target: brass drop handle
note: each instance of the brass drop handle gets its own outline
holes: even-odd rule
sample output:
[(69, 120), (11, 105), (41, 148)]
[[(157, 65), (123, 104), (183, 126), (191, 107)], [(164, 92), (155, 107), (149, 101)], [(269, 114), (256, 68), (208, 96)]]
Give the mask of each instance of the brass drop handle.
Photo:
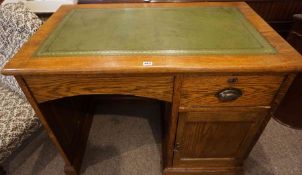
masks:
[(242, 96), (242, 91), (240, 89), (234, 88), (226, 88), (228, 89), (224, 89), (219, 92), (218, 92), (217, 96), (220, 101), (225, 102), (229, 101), (233, 101), (237, 99), (241, 96)]

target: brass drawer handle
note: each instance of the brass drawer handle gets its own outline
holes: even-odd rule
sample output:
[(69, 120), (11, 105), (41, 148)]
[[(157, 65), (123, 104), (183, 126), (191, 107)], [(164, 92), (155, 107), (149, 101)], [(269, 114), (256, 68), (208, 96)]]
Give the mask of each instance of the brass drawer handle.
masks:
[(237, 99), (241, 96), (242, 96), (242, 91), (240, 89), (234, 88), (226, 88), (228, 89), (224, 89), (219, 92), (218, 91), (217, 97), (220, 101), (225, 102), (229, 101), (233, 101)]

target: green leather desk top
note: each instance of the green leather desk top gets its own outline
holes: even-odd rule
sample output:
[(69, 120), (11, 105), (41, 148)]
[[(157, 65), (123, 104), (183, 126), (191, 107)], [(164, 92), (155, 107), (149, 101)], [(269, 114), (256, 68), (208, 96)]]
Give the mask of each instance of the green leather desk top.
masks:
[(192, 55), (215, 54), (272, 54), (276, 52), (274, 48), (263, 38), (236, 7), (151, 7), (153, 8), (93, 9), (74, 9), (68, 13), (55, 29), (42, 44), (35, 54), (37, 56), (59, 56), (82, 55)]

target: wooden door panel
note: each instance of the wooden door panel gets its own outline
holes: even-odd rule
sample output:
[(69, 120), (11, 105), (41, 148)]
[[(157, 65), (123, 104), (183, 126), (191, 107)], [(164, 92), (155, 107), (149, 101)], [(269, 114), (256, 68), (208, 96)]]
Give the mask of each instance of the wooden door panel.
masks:
[(174, 159), (174, 166), (182, 167), (183, 166), (200, 166), (204, 165), (211, 166), (235, 166), (239, 161), (247, 153), (249, 145), (255, 137), (257, 130), (267, 113), (267, 109), (244, 108), (246, 109), (235, 110), (229, 109), (220, 111), (215, 109), (196, 112), (188, 112), (180, 113), (176, 141)]
[[(205, 122), (195, 123), (191, 122), (186, 125), (184, 129), (185, 131), (183, 137), (188, 138), (194, 138), (194, 140), (184, 140), (182, 147), (184, 155), (182, 156), (193, 158), (212, 158), (233, 157), (237, 152), (237, 151), (249, 130), (252, 124), (247, 122), (243, 123), (237, 122)], [(203, 145), (203, 147), (198, 147), (195, 145)], [(223, 145), (224, 149), (220, 149)]]

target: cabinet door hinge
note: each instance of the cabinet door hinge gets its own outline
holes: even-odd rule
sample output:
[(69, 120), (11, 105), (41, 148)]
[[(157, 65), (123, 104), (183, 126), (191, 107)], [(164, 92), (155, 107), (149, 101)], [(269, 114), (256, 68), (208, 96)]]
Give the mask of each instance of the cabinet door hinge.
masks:
[(175, 142), (174, 149), (175, 152), (180, 150), (181, 146), (180, 143), (177, 142), (176, 144)]

